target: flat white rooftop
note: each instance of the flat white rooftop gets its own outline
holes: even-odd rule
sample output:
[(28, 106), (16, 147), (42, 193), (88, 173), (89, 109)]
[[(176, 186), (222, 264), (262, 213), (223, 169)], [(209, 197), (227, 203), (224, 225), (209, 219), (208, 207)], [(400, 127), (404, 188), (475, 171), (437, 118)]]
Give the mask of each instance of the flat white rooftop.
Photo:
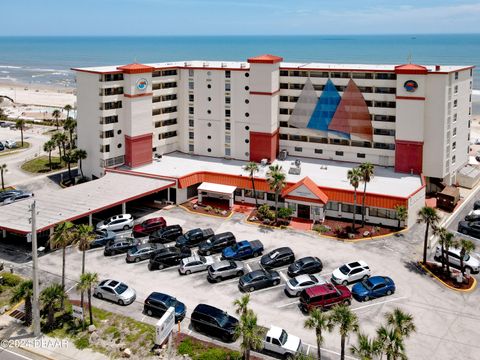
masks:
[[(174, 152), (169, 154), (163, 155), (161, 159), (156, 159), (150, 164), (138, 167), (132, 170), (142, 173), (179, 178), (194, 172), (206, 171), (241, 176), (249, 176), (242, 168), (247, 162), (236, 160), (231, 160), (191, 155), (178, 152)], [(276, 160), (272, 163), (281, 165), (287, 174), (287, 182), (295, 183), (307, 176), (319, 186), (328, 188), (354, 190), (347, 179), (347, 171), (359, 164), (297, 157), (289, 157), (284, 161)], [(375, 166), (375, 176), (367, 186), (367, 193), (375, 193), (389, 196), (408, 197), (422, 186), (421, 176), (397, 173), (390, 167)], [(294, 166), (295, 159), (299, 159), (301, 163), (301, 171), (299, 175), (288, 174), (290, 168)], [(254, 177), (265, 178), (269, 166), (260, 167), (260, 171)]]
[[(396, 66), (401, 64), (346, 64), (324, 63), (318, 63), (314, 62), (308, 63), (297, 63), (284, 62), (280, 63), (280, 68), (299, 69), (297, 70), (308, 69), (342, 70), (375, 71), (394, 71)], [(179, 67), (192, 68), (205, 68), (248, 69), (251, 65), (247, 62), (217, 61), (197, 60), (190, 61), (162, 62), (143, 64), (157, 68)], [(102, 73), (115, 72), (120, 65), (113, 65), (111, 66), (90, 67), (78, 68), (74, 68), (73, 70), (96, 72)], [(456, 71), (467, 68), (468, 66), (441, 65), (439, 72), (449, 72)], [(421, 65), (426, 67), (429, 72), (436, 72), (435, 65)]]
[[(104, 177), (71, 187), (55, 191), (47, 190), (36, 192), (34, 197), (38, 213), (36, 224), (39, 232), (63, 221), (76, 219), (151, 193), (175, 184), (175, 182), (150, 178), (113, 173), (107, 173)], [(31, 198), (0, 207), (0, 228), (26, 234), (31, 231), (29, 207), (32, 202)]]

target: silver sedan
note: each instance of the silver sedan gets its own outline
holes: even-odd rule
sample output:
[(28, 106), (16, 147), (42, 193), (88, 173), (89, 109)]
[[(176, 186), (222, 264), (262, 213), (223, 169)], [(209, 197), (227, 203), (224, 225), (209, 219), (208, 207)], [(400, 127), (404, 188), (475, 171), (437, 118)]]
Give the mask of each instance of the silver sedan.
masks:
[(316, 274), (310, 275), (312, 274), (307, 274), (303, 275), (300, 275), (287, 281), (285, 285), (285, 291), (288, 295), (293, 296), (299, 296), (302, 290), (318, 285), (322, 285), (328, 282), (321, 276)]
[(123, 283), (119, 281), (109, 279), (101, 281), (94, 289), (93, 295), (99, 299), (104, 299), (112, 301), (121, 305), (128, 305), (134, 302), (136, 297), (136, 293), (134, 289)]
[(179, 273), (186, 275), (190, 274), (194, 272), (205, 271), (208, 267), (214, 263), (214, 258), (211, 256), (200, 256), (196, 255), (186, 258), (182, 259), (179, 269)]

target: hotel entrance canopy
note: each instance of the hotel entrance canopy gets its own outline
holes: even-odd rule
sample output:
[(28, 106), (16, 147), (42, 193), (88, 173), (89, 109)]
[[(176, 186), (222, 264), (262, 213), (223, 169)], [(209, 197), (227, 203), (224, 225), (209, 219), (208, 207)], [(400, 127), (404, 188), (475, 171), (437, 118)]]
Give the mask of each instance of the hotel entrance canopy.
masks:
[(36, 222), (38, 232), (47, 230), (64, 221), (72, 221), (95, 213), (157, 192), (176, 185), (174, 181), (159, 179), (155, 178), (109, 172), (104, 177), (68, 188), (56, 190), (40, 191), (31, 199), (16, 202), (0, 207), (0, 229), (19, 234), (27, 234), (31, 232), (29, 207), (33, 199), (36, 200), (37, 215)]
[(229, 201), (229, 207), (232, 208), (234, 201), (234, 193), (236, 189), (236, 186), (232, 186), (212, 183), (206, 182), (202, 182), (197, 189), (198, 191), (198, 202), (202, 204), (202, 196), (208, 196), (220, 199), (224, 199)]

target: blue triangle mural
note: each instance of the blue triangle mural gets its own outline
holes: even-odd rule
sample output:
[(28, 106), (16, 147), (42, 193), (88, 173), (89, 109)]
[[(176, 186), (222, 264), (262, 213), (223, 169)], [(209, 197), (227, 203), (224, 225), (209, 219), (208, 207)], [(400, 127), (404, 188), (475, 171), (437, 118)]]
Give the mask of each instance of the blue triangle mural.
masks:
[(319, 130), (324, 131), (328, 131), (328, 127), (336, 111), (338, 105), (341, 99), (340, 95), (332, 81), (329, 78), (318, 101), (310, 119), (308, 123), (307, 128)]

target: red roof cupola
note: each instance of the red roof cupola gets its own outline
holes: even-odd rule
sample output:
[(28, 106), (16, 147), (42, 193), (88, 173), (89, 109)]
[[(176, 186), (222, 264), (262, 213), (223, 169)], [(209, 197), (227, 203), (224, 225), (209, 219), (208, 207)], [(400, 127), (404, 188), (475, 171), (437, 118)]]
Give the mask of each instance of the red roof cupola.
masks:
[(283, 61), (283, 58), (281, 57), (269, 54), (265, 54), (259, 56), (248, 58), (248, 63), (270, 64), (273, 64), (278, 63)]
[(122, 66), (116, 68), (124, 73), (129, 74), (152, 73), (155, 70), (155, 68), (147, 65), (137, 63), (134, 63), (126, 65)]

